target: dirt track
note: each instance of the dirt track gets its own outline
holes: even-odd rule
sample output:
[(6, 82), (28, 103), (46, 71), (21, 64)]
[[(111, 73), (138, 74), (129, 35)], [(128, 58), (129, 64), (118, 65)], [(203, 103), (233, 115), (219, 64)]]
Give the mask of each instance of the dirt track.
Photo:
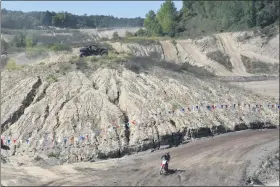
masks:
[(224, 33), (217, 35), (219, 37), (222, 44), (224, 48), (226, 53), (231, 57), (231, 61), (234, 69), (232, 70), (238, 75), (248, 75), (250, 74), (246, 73), (246, 70), (244, 66), (240, 57), (238, 49), (236, 44), (232, 38), (231, 38), (229, 33)]
[(171, 171), (177, 169), (177, 171), (165, 177), (159, 174), (160, 157), (166, 150), (157, 151), (152, 153), (139, 153), (138, 155), (130, 156), (119, 159), (114, 159), (93, 163), (82, 163), (68, 164), (42, 168), (43, 167), (29, 166), (26, 164), (16, 167), (9, 164), (2, 164), (1, 169), (1, 180), (3, 185), (90, 185), (159, 185), (239, 185), (243, 183), (244, 175), (246, 167), (249, 166), (249, 160), (253, 162), (254, 158), (259, 157), (267, 151), (267, 144), (273, 145), (273, 149), (279, 147), (279, 132), (277, 128), (270, 130), (252, 130), (232, 133), (214, 137), (215, 138), (200, 140), (167, 150), (171, 153), (171, 157), (170, 167)]
[(275, 80), (269, 80), (261, 81), (243, 82), (235, 82), (229, 83), (235, 85), (242, 87), (248, 90), (250, 90), (255, 93), (257, 93), (264, 96), (268, 96), (275, 97), (277, 100), (279, 97), (279, 79)]

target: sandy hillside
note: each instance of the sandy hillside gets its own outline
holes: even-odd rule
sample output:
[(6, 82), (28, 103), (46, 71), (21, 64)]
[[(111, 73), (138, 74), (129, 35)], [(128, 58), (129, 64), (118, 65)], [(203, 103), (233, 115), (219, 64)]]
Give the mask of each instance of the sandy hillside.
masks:
[[(142, 151), (149, 148), (170, 143), (171, 133), (177, 132), (181, 135), (180, 142), (192, 136), (197, 137), (241, 129), (279, 126), (277, 108), (265, 108), (258, 112), (254, 105), (269, 103), (277, 104), (273, 99), (255, 95), (248, 91), (233, 87), (225, 83), (212, 80), (211, 77), (200, 78), (182, 71), (172, 63), (157, 61), (149, 59), (132, 59), (125, 61), (118, 65), (109, 58), (88, 58), (83, 61), (62, 62), (51, 64), (40, 64), (36, 66), (27, 66), (20, 70), (2, 72), (2, 81), (1, 85), (2, 97), (2, 121), (1, 126), (4, 137), (14, 137), (24, 141), (28, 139), (33, 140), (27, 145), (23, 142), (17, 142), (16, 149), (12, 146), (15, 153), (19, 154), (27, 150), (30, 157), (35, 157), (37, 153), (45, 155), (52, 154), (59, 154), (63, 162), (68, 161), (74, 162), (82, 160), (87, 160), (93, 157), (114, 157), (132, 152)], [(228, 109), (218, 108), (214, 111), (209, 111), (208, 106), (229, 105)], [(79, 141), (79, 136), (90, 136), (85, 142)], [(54, 142), (54, 151), (50, 150), (52, 138)], [(131, 123), (129, 128), (123, 127), (126, 122)], [(239, 108), (234, 108), (233, 104), (240, 104)], [(67, 138), (67, 142), (63, 143), (63, 138)], [(91, 151), (85, 151), (84, 147)], [(196, 105), (200, 110), (195, 109)]]
[[(279, 34), (269, 39), (263, 38), (250, 32), (237, 32), (235, 33), (222, 33), (193, 40), (190, 39), (186, 40), (176, 40), (176, 42), (166, 40), (149, 46), (148, 50), (158, 54), (157, 58), (163, 54), (165, 60), (178, 64), (189, 63), (205, 69), (219, 76), (251, 76), (255, 74), (272, 74), (277, 75), (279, 67)], [(111, 46), (119, 51), (125, 51), (140, 57), (146, 57), (150, 54), (143, 51), (148, 49), (146, 46), (139, 46), (139, 44), (131, 45), (133, 44), (123, 44), (115, 43)], [(271, 70), (262, 69), (265, 64)], [(254, 71), (258, 69), (258, 73)]]
[[(4, 69), (1, 73), (1, 127), (4, 144), (10, 146), (10, 150), (1, 152), (1, 184), (6, 186), (18, 185), (129, 185), (245, 185), (247, 178), (251, 176), (259, 177), (258, 180), (265, 185), (280, 182), (274, 175), (277, 171), (272, 164), (260, 165), (265, 155), (274, 151), (279, 146), (279, 100), (279, 80), (252, 81), (243, 83), (216, 81), (220, 78), (258, 78), (262, 75), (275, 75), (279, 66), (279, 56), (276, 52), (279, 47), (279, 35), (268, 40), (249, 32), (238, 33), (223, 33), (192, 40), (162, 41), (142, 44), (134, 42), (118, 43), (110, 43), (116, 52), (103, 57), (89, 57), (81, 59), (77, 57), (78, 47), (69, 52), (47, 52), (32, 56), (25, 53), (9, 54), (9, 58), (14, 60), (20, 66), (16, 68)], [(68, 41), (75, 37), (77, 41), (86, 41), (110, 36), (114, 31), (82, 31), (60, 34), (63, 40)], [(172, 156), (171, 175), (163, 177), (158, 173), (160, 157), (165, 151), (160, 149), (174, 146), (169, 150)], [(54, 33), (45, 33), (44, 41), (53, 37)], [(123, 157), (95, 162), (99, 159)], [(1, 65), (6, 64), (9, 59), (5, 57)], [(274, 163), (278, 159), (269, 159), (268, 163)], [(264, 169), (255, 173), (259, 166)], [(185, 144), (174, 149), (175, 145)], [(194, 140), (210, 137), (199, 141)], [(267, 173), (273, 173), (270, 178)], [(187, 64), (189, 68), (182, 68)]]

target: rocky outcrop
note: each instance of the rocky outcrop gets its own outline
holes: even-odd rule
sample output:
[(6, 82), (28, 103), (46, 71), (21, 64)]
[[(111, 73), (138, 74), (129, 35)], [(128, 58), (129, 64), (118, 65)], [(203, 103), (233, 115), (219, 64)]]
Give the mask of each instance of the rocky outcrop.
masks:
[[(279, 125), (277, 110), (265, 108), (258, 112), (243, 105), (237, 109), (217, 109), (211, 112), (205, 107), (210, 104), (221, 103), (255, 103), (256, 101), (266, 103), (273, 102), (267, 99), (261, 98), (235, 88), (231, 88), (220, 82), (199, 79), (189, 75), (182, 74), (159, 68), (153, 74), (145, 73), (138, 74), (123, 68), (115, 69), (101, 68), (87, 76), (80, 71), (72, 71), (61, 76), (54, 82), (49, 82), (47, 78), (43, 76), (39, 78), (30, 74), (21, 77), (22, 81), (17, 81), (20, 77), (20, 73), (3, 72), (2, 86), (2, 121), (1, 126), (4, 136), (18, 138), (17, 145), (15, 154), (27, 153), (31, 156), (42, 154), (70, 162), (90, 159), (94, 158), (117, 157), (130, 152), (134, 152), (169, 144), (173, 133), (179, 133), (184, 138), (207, 136), (217, 132), (227, 132), (245, 127), (250, 128), (252, 122), (257, 122), (261, 128)], [(188, 110), (191, 105), (198, 105), (201, 110), (192, 112)], [(88, 135), (88, 139), (82, 142), (77, 140), (82, 135)], [(128, 121), (136, 122), (127, 128), (123, 126)], [(68, 138), (64, 145), (63, 138)], [(23, 142), (29, 138), (30, 143)], [(185, 112), (180, 111), (183, 106)], [(72, 136), (74, 141), (69, 141)], [(118, 128), (112, 128), (115, 124)], [(11, 147), (13, 153), (14, 147)]]

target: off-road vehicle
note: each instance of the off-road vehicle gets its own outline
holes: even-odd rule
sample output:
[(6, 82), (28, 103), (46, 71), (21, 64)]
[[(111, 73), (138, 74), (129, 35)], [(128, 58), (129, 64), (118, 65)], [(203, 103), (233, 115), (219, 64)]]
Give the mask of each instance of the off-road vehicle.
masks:
[(80, 55), (78, 56), (82, 57), (91, 56), (102, 55), (100, 56), (104, 55), (108, 55), (108, 49), (101, 47), (96, 46), (98, 45), (91, 45), (86, 47), (80, 48)]

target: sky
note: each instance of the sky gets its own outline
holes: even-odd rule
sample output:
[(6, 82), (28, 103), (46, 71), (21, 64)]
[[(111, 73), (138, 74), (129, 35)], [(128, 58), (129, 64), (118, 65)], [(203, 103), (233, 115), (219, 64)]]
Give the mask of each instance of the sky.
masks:
[[(125, 17), (127, 18), (140, 17), (144, 18), (146, 13), (150, 10), (154, 10), (156, 12), (160, 7), (163, 1), (15, 1), (10, 0), (10, 1), (1, 1), (1, 7), (9, 10), (19, 10), (24, 12), (35, 11), (52, 11), (56, 12), (65, 11), (78, 15), (83, 15), (85, 14), (90, 15), (111, 15), (115, 17)], [(174, 1), (175, 5), (178, 10), (182, 8), (182, 1)]]

